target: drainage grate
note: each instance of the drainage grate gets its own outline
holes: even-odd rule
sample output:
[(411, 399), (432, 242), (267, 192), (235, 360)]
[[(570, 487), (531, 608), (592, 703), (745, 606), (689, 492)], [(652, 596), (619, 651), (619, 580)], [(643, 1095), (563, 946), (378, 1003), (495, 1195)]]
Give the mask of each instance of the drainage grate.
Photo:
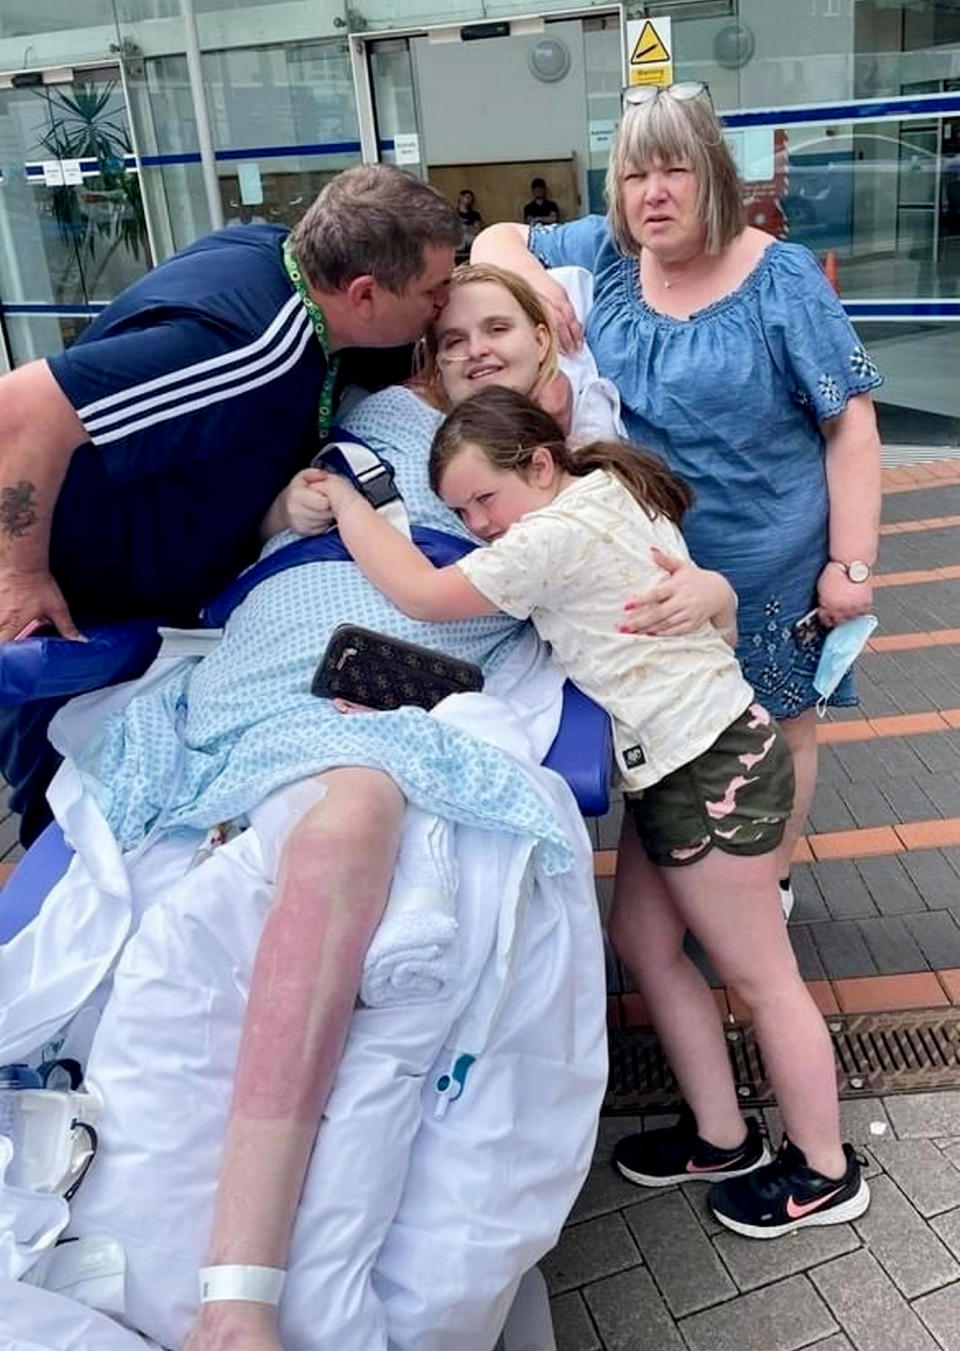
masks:
[[(838, 1085), (841, 1098), (871, 1097), (885, 1094), (960, 1087), (960, 1008), (833, 1016), (827, 1017), (838, 1070)], [(651, 1028), (629, 1028), (610, 1031), (610, 1073), (604, 1111), (608, 1113), (630, 1113), (674, 1106), (680, 1094), (654, 1033)], [(726, 1028), (731, 1065), (738, 1094), (745, 1105), (764, 1105), (774, 1101), (752, 1025), (730, 1024)]]

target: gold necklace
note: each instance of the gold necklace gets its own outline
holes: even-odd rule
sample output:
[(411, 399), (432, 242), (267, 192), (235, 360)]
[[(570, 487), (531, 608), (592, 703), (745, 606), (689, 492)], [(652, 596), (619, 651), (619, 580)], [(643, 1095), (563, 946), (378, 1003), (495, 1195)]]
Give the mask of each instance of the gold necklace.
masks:
[(672, 289), (675, 285), (684, 283), (687, 279), (681, 276), (673, 280), (668, 279), (665, 274), (661, 265), (654, 255), (651, 255), (654, 261), (659, 282), (665, 290)]

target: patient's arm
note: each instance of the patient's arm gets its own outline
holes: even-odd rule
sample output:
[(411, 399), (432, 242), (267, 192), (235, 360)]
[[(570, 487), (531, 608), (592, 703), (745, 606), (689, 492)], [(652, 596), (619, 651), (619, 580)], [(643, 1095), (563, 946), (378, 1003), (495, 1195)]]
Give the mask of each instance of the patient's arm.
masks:
[(498, 609), (469, 582), (463, 572), (454, 565), (438, 569), (365, 500), (346, 479), (331, 474), (325, 484), (343, 543), (366, 576), (392, 603), (410, 617), (425, 620), (450, 620), (499, 613)]
[(265, 541), (285, 530), (289, 529), (302, 536), (309, 536), (321, 533), (328, 528), (333, 519), (326, 496), (319, 488), (319, 482), (325, 478), (324, 471), (309, 467), (298, 472), (276, 498), (261, 522), (260, 533), (261, 540)]
[(731, 646), (735, 645), (737, 637), (737, 597), (731, 586), (720, 573), (702, 569), (688, 560), (674, 557), (654, 548), (652, 552), (655, 563), (667, 572), (668, 576), (642, 595), (627, 603), (624, 621), (620, 626), (621, 631), (659, 635), (679, 636), (691, 632), (705, 623), (712, 623)]
[[(380, 770), (335, 769), (319, 776), (328, 793), (295, 826), (282, 850), (273, 905), (267, 915), (254, 964), (216, 1198), (208, 1265), (238, 1264), (285, 1268), (291, 1232), (321, 1115), (338, 1069), (359, 986), (365, 952), (382, 915), (396, 859), (405, 800), (392, 780)], [(217, 1301), (203, 1305), (184, 1351), (280, 1351), (275, 1308), (259, 1301)]]
[(573, 408), (573, 392), (570, 379), (559, 369), (536, 395), (536, 403), (553, 417), (563, 431), (565, 436), (569, 436), (571, 431)]

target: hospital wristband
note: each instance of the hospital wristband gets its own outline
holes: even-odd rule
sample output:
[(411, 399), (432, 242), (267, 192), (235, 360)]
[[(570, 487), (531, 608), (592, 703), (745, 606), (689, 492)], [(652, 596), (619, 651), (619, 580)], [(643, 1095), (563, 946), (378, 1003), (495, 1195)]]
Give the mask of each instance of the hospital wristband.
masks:
[(199, 1271), (201, 1303), (216, 1301), (249, 1301), (275, 1305), (279, 1302), (285, 1279), (286, 1272), (281, 1269), (265, 1266), (232, 1264), (207, 1266)]

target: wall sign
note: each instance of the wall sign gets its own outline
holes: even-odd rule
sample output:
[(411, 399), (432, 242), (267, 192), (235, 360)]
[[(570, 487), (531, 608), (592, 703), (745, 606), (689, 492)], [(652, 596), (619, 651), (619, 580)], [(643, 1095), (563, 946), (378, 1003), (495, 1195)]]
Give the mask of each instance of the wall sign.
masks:
[(668, 16), (629, 21), (626, 26), (627, 72), (627, 83), (631, 85), (650, 84), (666, 86), (673, 82), (672, 45), (672, 21)]
[(420, 163), (420, 156), (419, 137), (417, 133), (397, 133), (394, 138), (395, 160), (396, 165), (416, 165)]
[(240, 201), (243, 205), (255, 206), (263, 204), (264, 199), (261, 174), (257, 161), (238, 162), (237, 166)]

